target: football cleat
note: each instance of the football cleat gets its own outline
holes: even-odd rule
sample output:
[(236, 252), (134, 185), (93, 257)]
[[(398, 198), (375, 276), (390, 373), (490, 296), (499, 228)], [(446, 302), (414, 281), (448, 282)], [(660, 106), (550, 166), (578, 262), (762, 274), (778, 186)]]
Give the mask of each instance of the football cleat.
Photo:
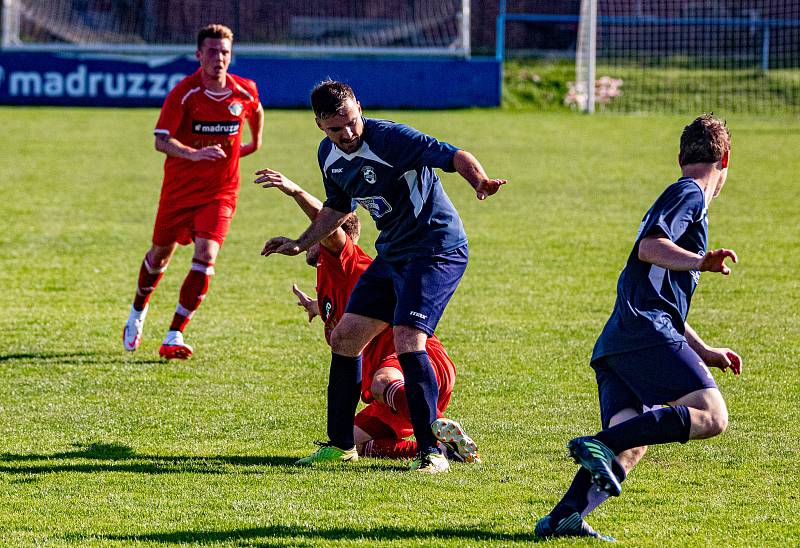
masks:
[(570, 455), (573, 459), (590, 473), (592, 477), (592, 481), (596, 487), (612, 496), (620, 496), (622, 489), (620, 483), (611, 468), (616, 455), (604, 444), (591, 436), (585, 436), (572, 439), (567, 445)]
[(129, 352), (133, 352), (137, 350), (141, 343), (144, 323), (149, 307), (148, 303), (143, 310), (137, 311), (132, 305), (129, 316), (123, 329), (122, 338), (124, 350)]
[(457, 422), (453, 420), (445, 418), (440, 418), (432, 423), (431, 428), (433, 433), (436, 438), (447, 450), (445, 454), (452, 460), (457, 460), (469, 463), (481, 463), (481, 459), (478, 453), (476, 444), (466, 433), (461, 425)]
[(328, 442), (314, 442), (320, 447), (314, 453), (306, 457), (297, 460), (295, 464), (300, 465), (311, 465), (316, 463), (333, 462), (354, 462), (358, 460), (358, 454), (355, 446), (350, 449), (345, 450), (332, 445)]
[(590, 537), (609, 542), (617, 542), (614, 538), (597, 532), (584, 520), (583, 520), (578, 512), (575, 512), (563, 518), (553, 527), (551, 516), (547, 515), (538, 520), (535, 526), (534, 533), (537, 537), (544, 539), (554, 537)]
[(450, 468), (447, 458), (437, 450), (431, 451), (421, 451), (417, 453), (416, 458), (412, 461), (411, 470), (416, 472), (432, 474), (448, 472)]
[(185, 360), (192, 356), (193, 352), (193, 348), (184, 342), (182, 332), (178, 331), (168, 331), (168, 332), (159, 350), (159, 355), (166, 360), (177, 359)]

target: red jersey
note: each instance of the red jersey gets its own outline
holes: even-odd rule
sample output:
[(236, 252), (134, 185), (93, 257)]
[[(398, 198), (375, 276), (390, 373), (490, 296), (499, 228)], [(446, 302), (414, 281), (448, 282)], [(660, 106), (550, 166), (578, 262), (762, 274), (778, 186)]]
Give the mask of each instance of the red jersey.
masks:
[(319, 258), (317, 266), (317, 298), (321, 317), (324, 323), (324, 332), (326, 340), (329, 345), (331, 333), (341, 318), (344, 312), (351, 293), (361, 275), (374, 260), (347, 237), (344, 248), (338, 256), (321, 245)]
[[(325, 325), (325, 340), (330, 344), (330, 335), (343, 315), (351, 293), (361, 275), (374, 260), (347, 237), (341, 253), (337, 256), (321, 245), (317, 269), (317, 297), (320, 314)], [(365, 347), (362, 356), (362, 398), (367, 404), (373, 400), (370, 389), (375, 372), (385, 366), (398, 366), (392, 329), (389, 325)], [(434, 335), (427, 339), (426, 348), (431, 356), (434, 368), (439, 378), (439, 362), (452, 364), (438, 338)], [(447, 359), (438, 359), (442, 356)]]
[(257, 111), (260, 103), (255, 82), (227, 73), (226, 91), (218, 93), (206, 89), (202, 82), (201, 74), (199, 70), (182, 80), (168, 94), (163, 105), (154, 133), (172, 136), (183, 144), (197, 149), (219, 144), (228, 156), (213, 161), (205, 160), (197, 162), (173, 156), (167, 156), (164, 167), (165, 171), (161, 194), (161, 207), (166, 206), (170, 209), (188, 208), (206, 204), (215, 200), (226, 199), (236, 202), (239, 190), (239, 167), (240, 149), (245, 122)]

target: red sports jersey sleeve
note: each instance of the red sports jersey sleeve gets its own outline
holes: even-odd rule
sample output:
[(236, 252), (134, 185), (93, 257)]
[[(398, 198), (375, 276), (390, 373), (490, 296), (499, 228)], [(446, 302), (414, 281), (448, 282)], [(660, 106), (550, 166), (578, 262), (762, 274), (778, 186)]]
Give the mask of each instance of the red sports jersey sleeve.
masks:
[(356, 245), (347, 236), (343, 250), (337, 256), (322, 245), (320, 249), (319, 263), (317, 267), (317, 298), (321, 316), (325, 326), (325, 338), (330, 344), (330, 336), (344, 312), (351, 293), (360, 276), (372, 262), (372, 258)]
[(225, 91), (217, 93), (205, 88), (199, 71), (181, 81), (167, 96), (154, 132), (172, 137), (187, 146), (197, 149), (209, 146), (220, 146), (226, 155), (225, 159), (194, 161), (167, 155), (164, 168), (165, 173), (162, 187), (160, 209), (175, 210), (200, 206), (216, 200), (229, 200), (235, 203), (239, 189), (239, 167), (240, 149), (247, 119), (251, 117), (260, 105), (256, 86), (252, 81), (229, 74)]
[(187, 80), (185, 79), (169, 92), (162, 107), (159, 118), (153, 133), (173, 136), (178, 132), (183, 115), (183, 111), (181, 103), (182, 98), (189, 89)]

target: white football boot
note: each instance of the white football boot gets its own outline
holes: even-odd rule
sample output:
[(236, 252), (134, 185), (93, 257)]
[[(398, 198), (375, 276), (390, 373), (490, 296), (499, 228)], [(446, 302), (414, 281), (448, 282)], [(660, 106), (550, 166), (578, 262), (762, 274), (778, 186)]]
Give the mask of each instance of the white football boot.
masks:
[(133, 352), (137, 350), (141, 343), (144, 323), (149, 307), (148, 303), (142, 311), (137, 311), (132, 305), (130, 313), (123, 330), (122, 337), (124, 349), (129, 352)]

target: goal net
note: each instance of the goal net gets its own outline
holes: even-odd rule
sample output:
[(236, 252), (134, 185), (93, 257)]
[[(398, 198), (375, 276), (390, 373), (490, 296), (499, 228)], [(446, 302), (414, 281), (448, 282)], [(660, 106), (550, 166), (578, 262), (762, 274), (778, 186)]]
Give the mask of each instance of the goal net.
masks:
[(584, 109), (630, 112), (661, 112), (694, 113), (714, 111), (719, 114), (746, 113), (753, 114), (800, 113), (800, 2), (789, 0), (582, 0), (576, 60), (576, 80), (571, 91), (573, 103)]
[(469, 20), (469, 0), (377, 0), (366, 2), (331, 0), (236, 0), (221, 2), (193, 0), (3, 0), (3, 49), (9, 51), (67, 51), (74, 50), (142, 53), (193, 52), (197, 30), (209, 23), (223, 23), (234, 31), (237, 52), (293, 54), (376, 54), (468, 56), (470, 51)]

